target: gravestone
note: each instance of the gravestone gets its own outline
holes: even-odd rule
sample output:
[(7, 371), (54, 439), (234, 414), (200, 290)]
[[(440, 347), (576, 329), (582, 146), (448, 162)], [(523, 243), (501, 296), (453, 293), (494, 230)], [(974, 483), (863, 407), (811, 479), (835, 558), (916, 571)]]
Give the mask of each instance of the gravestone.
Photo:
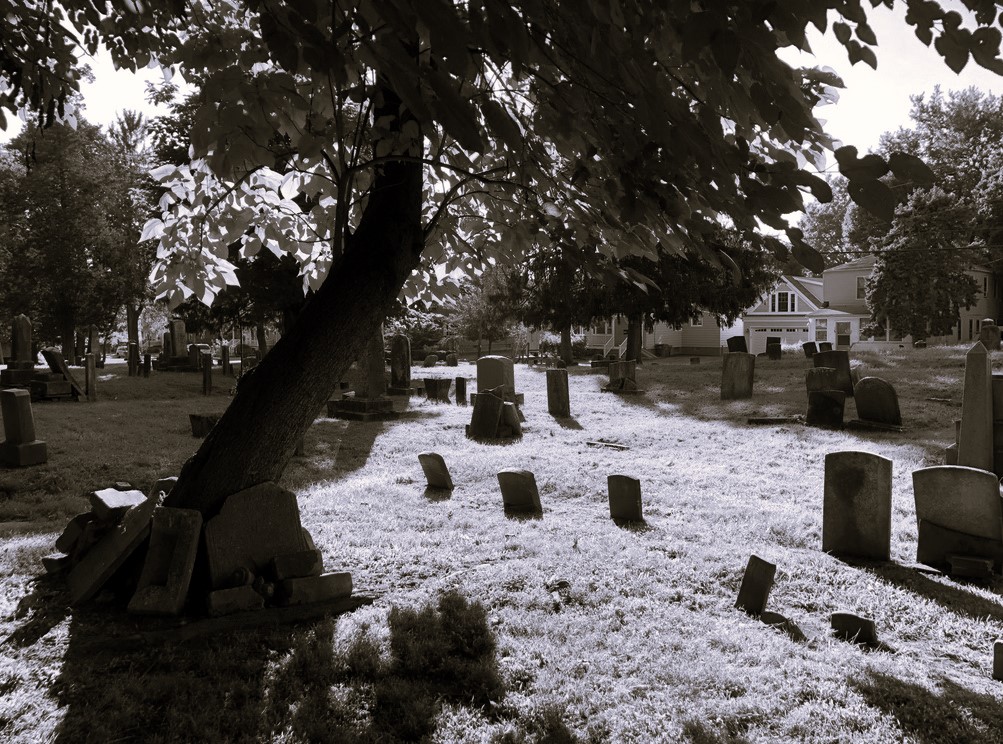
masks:
[(183, 609), (194, 567), (201, 534), (202, 518), (200, 511), (189, 509), (156, 507), (152, 515), (149, 547), (136, 590), (128, 605), (128, 612), (142, 614), (179, 615)]
[(542, 514), (542, 508), (534, 474), (529, 471), (521, 469), (508, 469), (497, 472), (497, 476), (502, 495), (505, 513), (515, 513)]
[(414, 391), (411, 384), (411, 354), (409, 338), (401, 334), (396, 334), (391, 338), (390, 359), (390, 371), (391, 375), (390, 386), (386, 392), (390, 395), (410, 396)]
[(569, 381), (567, 369), (547, 369), (546, 373), (548, 412), (558, 418), (567, 418), (571, 417), (569, 391)]
[[(188, 366), (193, 370), (199, 370), (201, 363), (200, 348), (195, 344), (190, 344), (188, 347)], [(131, 349), (130, 351), (130, 360), (131, 358)]]
[(836, 638), (861, 644), (874, 645), (878, 643), (875, 624), (872, 619), (845, 612), (835, 612), (830, 615), (830, 625)]
[(806, 342), (802, 344), (802, 348), (807, 359), (811, 359), (818, 351), (816, 342)]
[(32, 344), (32, 323), (25, 314), (16, 315), (12, 322), (12, 355), (5, 370), (0, 371), (0, 387), (28, 387), (34, 374), (35, 364), (35, 357)]
[(964, 390), (962, 404), (962, 420), (960, 438), (958, 444), (958, 465), (991, 471), (993, 465), (993, 406), (989, 355), (986, 349), (981, 343), (977, 342), (966, 355)]
[(842, 429), (845, 401), (845, 394), (840, 390), (822, 390), (808, 392), (808, 408), (805, 423), (809, 426), (832, 429)]
[(514, 366), (512, 359), (504, 356), (490, 355), (481, 357), (477, 361), (477, 391), (504, 387), (504, 400), (523, 404), (523, 395), (515, 391)]
[(386, 394), (386, 370), (382, 330), (381, 328), (371, 338), (357, 364), (358, 375), (355, 384), (355, 397), (327, 401), (328, 417), (355, 421), (392, 420), (400, 417), (400, 412), (393, 410), (393, 402)]
[(636, 360), (615, 360), (608, 363), (609, 382), (602, 390), (623, 393), (634, 393), (641, 392), (638, 388), (636, 380)]
[(736, 352), (748, 353), (748, 349), (746, 340), (744, 336), (732, 336), (726, 340), (729, 352), (735, 353)]
[(266, 482), (231, 495), (227, 498), (218, 514), (205, 524), (204, 535), (211, 585), (214, 589), (225, 588), (238, 569), (247, 569), (260, 577), (275, 556), (307, 550), (295, 494), (271, 482)]
[(996, 351), (1000, 350), (1001, 342), (1001, 330), (992, 318), (987, 318), (982, 320), (980, 329), (979, 340), (988, 351)]
[(854, 387), (854, 398), (858, 419), (851, 423), (873, 428), (884, 428), (894, 430), (901, 430), (902, 420), (897, 395), (891, 384), (881, 378), (873, 377), (863, 377)]
[(224, 343), (221, 347), (221, 360), (222, 374), (225, 376), (233, 376), (233, 370), (230, 361), (230, 349), (229, 345)]
[(466, 385), (467, 381), (466, 377), (459, 376), (455, 378), (455, 396), (457, 405), (467, 405), (468, 400), (467, 397), (467, 389)]
[(423, 385), (426, 397), (429, 401), (433, 401), (446, 403), (450, 403), (449, 391), (451, 383), (451, 379), (431, 378), (423, 378)]
[(755, 365), (755, 357), (749, 353), (741, 352), (732, 352), (723, 356), (721, 391), (721, 400), (727, 400), (751, 398), (753, 393)]
[(182, 319), (173, 319), (169, 322), (170, 348), (169, 356), (175, 358), (185, 357), (187, 354), (187, 333), (185, 323)]
[(36, 439), (35, 429), (29, 392), (21, 389), (0, 390), (0, 410), (2, 414), (5, 437), (5, 441), (0, 444), (0, 463), (10, 466), (23, 467), (45, 463), (47, 459), (47, 448), (45, 442)]
[(608, 496), (611, 519), (619, 523), (638, 523), (643, 522), (641, 493), (640, 480), (626, 475), (613, 474), (608, 476)]
[(774, 344), (779, 346), (782, 342), (782, 337), (768, 336), (766, 338), (766, 346), (768, 347)]
[(818, 351), (820, 352), (833, 351), (833, 346), (831, 342), (819, 342), (818, 347)]
[(454, 367), (458, 366), (458, 356), (454, 353), (450, 353), (446, 355), (445, 362), (446, 366), (450, 366)]
[(917, 562), (943, 569), (950, 564), (951, 559), (960, 557), (981, 558), (991, 561), (995, 570), (999, 572), (1003, 571), (1003, 541), (999, 540), (976, 536), (943, 527), (929, 521), (920, 519), (918, 523)]
[(69, 369), (60, 352), (54, 349), (42, 349), (41, 354), (53, 374), (61, 376), (61, 380), (69, 383), (70, 389), (74, 398), (78, 397), (85, 396), (85, 391), (77, 381)]
[(212, 356), (210, 352), (205, 351), (201, 353), (202, 379), (202, 394), (206, 396), (211, 395), (213, 390), (212, 373)]
[(892, 489), (892, 463), (890, 459), (866, 452), (844, 451), (828, 453), (825, 458), (822, 541), (822, 551), (837, 555), (883, 561), (890, 560)]
[[(999, 482), (993, 473), (974, 468), (961, 466), (935, 466), (914, 470), (913, 477), (915, 508), (920, 530), (917, 555), (918, 562), (936, 566), (944, 565), (949, 554), (997, 557), (1003, 550), (1003, 504), (1001, 500)], [(957, 544), (967, 535), (989, 542), (966, 546)], [(938, 527), (958, 534), (954, 536), (940, 532)], [(973, 546), (977, 552), (968, 552)]]
[(740, 587), (735, 607), (746, 612), (751, 615), (758, 616), (765, 610), (769, 594), (773, 584), (776, 571), (776, 565), (768, 562), (752, 554), (749, 559)]
[(473, 406), (471, 422), (467, 429), (468, 436), (477, 439), (498, 437), (501, 424), (504, 401), (501, 397), (490, 392), (486, 391), (473, 394)]
[(428, 368), (436, 366), (439, 357), (435, 354), (430, 354), (425, 357), (423, 363), (423, 367)]
[(1003, 681), (1003, 640), (998, 640), (994, 642), (993, 649), (994, 656), (993, 659), (993, 679), (999, 681)]
[(812, 358), (814, 368), (829, 367), (837, 370), (837, 383), (834, 389), (843, 391), (847, 397), (853, 397), (853, 384), (850, 367), (849, 353), (843, 349), (833, 351), (819, 351)]
[(768, 358), (772, 360), (778, 360), (782, 359), (782, 347), (780, 343), (768, 343), (766, 347), (766, 353)]
[(190, 424), (193, 437), (202, 438), (206, 437), (219, 420), (219, 415), (211, 414), (189, 414)]
[(827, 367), (814, 367), (806, 370), (806, 388), (807, 392), (826, 390), (834, 390), (838, 389), (838, 373), (835, 368)]
[(453, 490), (454, 486), (450, 474), (442, 456), (440, 454), (432, 452), (424, 452), (418, 454), (418, 458), (426, 479), (428, 488)]
[(139, 344), (135, 342), (130, 342), (127, 346), (127, 372), (128, 376), (138, 376), (140, 372)]
[(147, 497), (142, 491), (132, 489), (120, 490), (116, 488), (108, 488), (88, 493), (88, 499), (92, 512), (97, 519), (108, 522), (118, 522), (128, 510), (143, 503)]

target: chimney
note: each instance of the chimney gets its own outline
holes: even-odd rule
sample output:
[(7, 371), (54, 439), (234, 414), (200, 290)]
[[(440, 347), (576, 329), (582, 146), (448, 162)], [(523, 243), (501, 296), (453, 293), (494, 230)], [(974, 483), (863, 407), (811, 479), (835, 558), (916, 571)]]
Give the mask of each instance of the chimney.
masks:
[(829, 301), (823, 301), (822, 306), (824, 308), (828, 308), (829, 306)]

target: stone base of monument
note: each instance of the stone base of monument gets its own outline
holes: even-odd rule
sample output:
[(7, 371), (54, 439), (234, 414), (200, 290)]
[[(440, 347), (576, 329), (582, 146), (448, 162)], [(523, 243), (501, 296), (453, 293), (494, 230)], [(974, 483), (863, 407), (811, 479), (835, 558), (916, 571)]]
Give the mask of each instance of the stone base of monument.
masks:
[(401, 413), (393, 409), (393, 401), (386, 397), (372, 399), (352, 397), (341, 400), (329, 400), (327, 406), (327, 417), (353, 421), (373, 421), (394, 420), (400, 417)]
[(391, 396), (402, 396), (409, 397), (416, 394), (417, 389), (413, 387), (387, 387), (387, 394)]
[(28, 388), (31, 382), (35, 374), (34, 368), (22, 369), (13, 369), (10, 368), (0, 371), (0, 386), (5, 388), (18, 387)]
[(47, 447), (45, 442), (40, 440), (19, 444), (14, 444), (7, 442), (0, 443), (0, 464), (13, 467), (26, 467), (47, 462)]
[(55, 380), (51, 379), (33, 379), (29, 387), (32, 401), (47, 400), (57, 400), (74, 399), (73, 389), (70, 382), (59, 375), (59, 379)]

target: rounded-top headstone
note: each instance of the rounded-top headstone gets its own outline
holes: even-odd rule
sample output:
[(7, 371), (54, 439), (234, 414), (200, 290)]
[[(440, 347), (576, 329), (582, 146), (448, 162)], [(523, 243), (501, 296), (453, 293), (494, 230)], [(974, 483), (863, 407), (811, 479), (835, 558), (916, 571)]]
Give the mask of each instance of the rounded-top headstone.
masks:
[(477, 389), (481, 391), (504, 386), (507, 392), (514, 394), (515, 390), (514, 375), (514, 361), (508, 357), (497, 355), (481, 356), (477, 361)]
[(450, 474), (443, 458), (440, 454), (433, 452), (424, 452), (418, 454), (419, 461), (425, 475), (428, 487), (433, 488), (453, 490), (454, 486)]
[(974, 536), (1003, 541), (1003, 507), (1000, 495), (1000, 484), (994, 473), (971, 467), (946, 465), (924, 468), (913, 471), (914, 494), (917, 519), (927, 521), (947, 529)]
[(883, 379), (876, 377), (865, 377), (860, 379), (854, 387), (854, 396), (858, 417), (863, 420), (893, 425), (902, 425), (902, 420), (897, 395), (892, 385)]

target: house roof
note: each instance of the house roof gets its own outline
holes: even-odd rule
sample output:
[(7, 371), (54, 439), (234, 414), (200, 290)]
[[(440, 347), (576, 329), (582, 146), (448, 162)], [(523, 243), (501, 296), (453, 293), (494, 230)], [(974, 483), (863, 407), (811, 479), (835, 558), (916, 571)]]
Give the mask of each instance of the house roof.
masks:
[(871, 316), (866, 309), (862, 311), (858, 306), (831, 306), (822, 308), (808, 314), (809, 317), (826, 317), (851, 316), (865, 318)]
[(822, 281), (817, 279), (806, 277), (786, 277), (791, 285), (805, 296), (811, 303), (817, 307), (821, 307), (823, 303), (821, 299), (822, 287)]
[(872, 254), (867, 254), (849, 262), (831, 267), (825, 270), (826, 272), (833, 271), (848, 271), (866, 269), (872, 268), (876, 261), (876, 257)]

